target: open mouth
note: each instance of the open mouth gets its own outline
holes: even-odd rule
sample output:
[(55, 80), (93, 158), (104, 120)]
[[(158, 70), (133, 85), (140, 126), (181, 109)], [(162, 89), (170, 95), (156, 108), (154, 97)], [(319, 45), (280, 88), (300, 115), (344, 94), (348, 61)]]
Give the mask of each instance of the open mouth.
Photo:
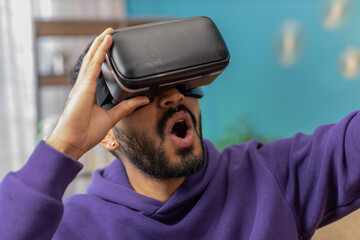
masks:
[(194, 129), (191, 118), (189, 114), (184, 112), (185, 111), (181, 111), (176, 113), (169, 119), (169, 120), (167, 124), (168, 133), (169, 133), (173, 143), (178, 147), (183, 148), (191, 146), (193, 143), (194, 137), (192, 129), (193, 130)]
[(188, 128), (186, 124), (185, 120), (181, 120), (177, 121), (174, 125), (172, 129), (171, 134), (173, 134), (180, 138), (185, 138), (187, 133)]

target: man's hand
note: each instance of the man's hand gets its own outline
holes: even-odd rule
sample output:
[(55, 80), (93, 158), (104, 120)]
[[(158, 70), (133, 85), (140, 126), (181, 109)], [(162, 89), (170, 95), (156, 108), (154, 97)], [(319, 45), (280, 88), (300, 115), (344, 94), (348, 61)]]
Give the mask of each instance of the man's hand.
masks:
[(109, 28), (96, 38), (92, 44), (82, 63), (78, 78), (69, 96), (63, 113), (56, 127), (46, 142), (51, 146), (79, 160), (82, 155), (100, 142), (106, 135), (109, 130), (119, 121), (124, 117), (132, 113), (136, 108), (149, 103), (148, 97), (137, 97), (123, 101), (110, 110), (107, 111), (97, 105), (95, 93), (97, 80), (101, 70), (101, 65), (105, 58), (105, 54), (112, 44), (112, 37), (108, 34), (113, 30)]

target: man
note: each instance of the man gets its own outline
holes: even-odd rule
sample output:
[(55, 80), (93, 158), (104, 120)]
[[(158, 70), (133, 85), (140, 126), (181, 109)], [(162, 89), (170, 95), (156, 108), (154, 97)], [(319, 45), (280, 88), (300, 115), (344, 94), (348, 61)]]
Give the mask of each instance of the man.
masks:
[[(360, 207), (360, 162), (359, 139), (360, 116), (356, 111), (337, 124), (320, 126), (313, 135), (296, 134), (293, 138), (279, 140), (265, 145), (256, 141), (229, 147), (220, 154), (209, 141), (202, 140), (199, 103), (197, 99), (184, 94), (175, 88), (165, 91), (151, 101), (145, 97), (138, 97), (123, 101), (107, 112), (97, 105), (95, 95), (96, 82), (105, 54), (112, 42), (109, 28), (95, 40), (83, 60), (79, 74), (59, 123), (46, 142), (41, 142), (23, 168), (6, 176), (0, 186), (0, 239), (254, 239), (310, 239), (317, 228), (336, 220)], [(107, 168), (95, 172), (87, 194), (72, 196), (63, 203), (61, 199), (66, 187), (81, 169), (81, 164), (75, 161), (99, 142), (104, 147), (119, 157)]]

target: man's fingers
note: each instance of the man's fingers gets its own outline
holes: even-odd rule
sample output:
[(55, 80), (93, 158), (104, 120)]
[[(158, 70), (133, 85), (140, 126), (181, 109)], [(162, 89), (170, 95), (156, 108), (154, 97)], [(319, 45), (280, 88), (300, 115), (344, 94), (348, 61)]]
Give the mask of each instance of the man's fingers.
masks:
[(113, 126), (123, 118), (135, 111), (136, 109), (149, 103), (150, 102), (149, 98), (144, 96), (139, 96), (141, 97), (136, 97), (129, 99), (125, 100), (121, 102), (111, 109), (107, 111), (111, 119), (112, 123)]
[(112, 43), (112, 38), (110, 35), (106, 35), (105, 37), (90, 61), (84, 70), (82, 77), (82, 87), (87, 89), (91, 91), (95, 91), (96, 84), (96, 80), (98, 77), (101, 71), (101, 66), (105, 59), (105, 56)]
[(95, 72), (95, 75), (98, 76), (100, 72), (101, 66), (102, 63), (104, 62), (106, 53), (110, 47), (112, 43), (112, 38), (110, 35), (106, 35), (104, 39), (98, 49), (95, 53), (91, 62), (91, 66), (96, 65), (93, 69), (99, 70), (99, 72)]
[(98, 36), (96, 37), (91, 46), (89, 49), (88, 53), (85, 56), (83, 62), (86, 62), (91, 61), (91, 60), (93, 56), (96, 52), (98, 48), (104, 39), (106, 35), (107, 35), (113, 31), (113, 29), (112, 28), (108, 28), (102, 33)]
[[(94, 67), (99, 67), (98, 64), (93, 64), (95, 63), (93, 62), (98, 63), (104, 61), (105, 56), (106, 51), (110, 48), (112, 42), (112, 38), (108, 34), (113, 30), (112, 28), (108, 28), (101, 34), (97, 37), (96, 37), (84, 58), (81, 67), (79, 74), (78, 80), (82, 81), (87, 80), (91, 80), (88, 78), (94, 77), (94, 74), (99, 73), (100, 73), (100, 69), (94, 69), (93, 70), (94, 66), (94, 65), (98, 65)], [(86, 73), (87, 77), (84, 78), (79, 76), (85, 75)], [(104, 54), (102, 54), (98, 55), (99, 51), (100, 53), (105, 52)]]
[(74, 86), (70, 94), (70, 98), (73, 94), (73, 92), (77, 92), (79, 88), (84, 90), (87, 89), (91, 91), (89, 92), (95, 91), (96, 83), (95, 79), (99, 76), (101, 69), (101, 65), (105, 58), (105, 54), (110, 47), (112, 43), (112, 37), (108, 34), (114, 29), (108, 28), (100, 35), (94, 40), (83, 60), (78, 77)]

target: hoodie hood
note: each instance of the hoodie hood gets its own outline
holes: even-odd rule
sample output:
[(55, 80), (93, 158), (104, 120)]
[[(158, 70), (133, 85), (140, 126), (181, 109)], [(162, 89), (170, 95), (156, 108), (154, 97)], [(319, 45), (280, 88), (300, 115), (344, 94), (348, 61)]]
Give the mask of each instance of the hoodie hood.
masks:
[(205, 160), (204, 167), (198, 172), (188, 177), (166, 203), (140, 194), (134, 191), (130, 184), (124, 167), (119, 159), (115, 159), (107, 168), (98, 170), (93, 173), (93, 178), (87, 192), (105, 200), (125, 207), (151, 218), (161, 221), (172, 222), (178, 221), (186, 215), (193, 207), (201, 197), (202, 194), (210, 182), (217, 168), (218, 161), (212, 161), (210, 158), (218, 159), (219, 153), (209, 141), (204, 140), (204, 152)]

